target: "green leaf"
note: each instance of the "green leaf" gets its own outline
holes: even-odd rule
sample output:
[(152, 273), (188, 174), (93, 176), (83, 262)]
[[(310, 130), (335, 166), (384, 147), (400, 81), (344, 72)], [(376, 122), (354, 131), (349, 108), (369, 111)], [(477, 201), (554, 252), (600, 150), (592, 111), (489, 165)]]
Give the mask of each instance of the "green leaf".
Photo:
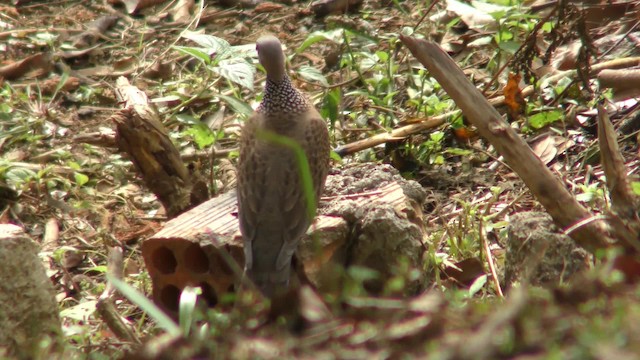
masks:
[(89, 180), (89, 178), (88, 176), (78, 172), (74, 172), (74, 177), (75, 181), (78, 186), (82, 186), (86, 184)]
[(635, 195), (640, 195), (640, 182), (632, 182), (631, 185), (632, 191), (633, 191)]
[(211, 62), (211, 56), (201, 49), (190, 47), (177, 46), (173, 46), (173, 48), (184, 54), (189, 55), (199, 60), (203, 63), (206, 64), (210, 64)]
[(468, 293), (468, 297), (472, 297), (479, 291), (483, 288), (487, 281), (487, 275), (482, 275), (475, 279), (474, 281), (470, 287)]
[(60, 311), (60, 317), (66, 318), (78, 321), (87, 321), (89, 318), (96, 310), (97, 300), (92, 300), (90, 301), (86, 301)]
[(236, 113), (242, 114), (247, 116), (251, 116), (254, 110), (247, 104), (241, 100), (234, 97), (220, 94), (216, 96), (226, 102), (227, 102)]
[(330, 158), (335, 161), (341, 164), (342, 164), (342, 158), (339, 154), (334, 151), (331, 151), (330, 154)]
[(246, 88), (253, 90), (253, 86), (255, 71), (255, 67), (245, 60), (240, 58), (233, 58), (231, 59), (225, 59), (220, 61), (218, 65), (220, 65), (212, 69), (225, 78)]
[(24, 168), (15, 167), (10, 169), (6, 172), (4, 176), (6, 181), (8, 185), (15, 187), (13, 188), (18, 188), (22, 186), (26, 182), (37, 177), (37, 175), (34, 171)]
[(200, 287), (196, 287), (186, 286), (182, 291), (180, 296), (179, 307), (179, 324), (181, 329), (184, 336), (188, 336), (193, 323), (194, 313), (195, 308), (198, 295), (202, 294), (202, 291)]
[(339, 108), (341, 96), (341, 92), (339, 88), (334, 88), (327, 92), (324, 97), (322, 106), (320, 110), (321, 116), (328, 118), (333, 126), (335, 122), (338, 118)]
[(401, 33), (402, 35), (407, 36), (412, 36), (414, 33), (414, 28), (406, 26), (402, 28)]
[(87, 273), (90, 272), (94, 272), (107, 273), (108, 269), (107, 266), (101, 265), (97, 266), (95, 266), (87, 269), (83, 272)]
[(177, 336), (181, 335), (181, 329), (172, 319), (143, 294), (130, 285), (119, 279), (111, 275), (107, 274), (107, 280), (121, 293), (133, 303), (135, 304), (157, 322), (158, 326), (162, 328), (173, 336)]
[(521, 46), (522, 45), (518, 42), (514, 41), (500, 41), (498, 45), (500, 49), (510, 54), (515, 54), (517, 51)]
[(327, 87), (330, 86), (325, 76), (317, 69), (313, 67), (305, 65), (303, 65), (299, 68), (298, 72), (300, 76), (307, 80), (312, 81), (316, 81)]
[(389, 58), (389, 54), (386, 52), (382, 51), (378, 51), (375, 53), (378, 58), (379, 58), (381, 62), (387, 62)]
[(65, 71), (60, 78), (57, 85), (56, 84), (56, 88), (52, 97), (52, 99), (55, 98), (58, 93), (63, 87), (66, 83), (69, 77), (69, 72), (67, 71)]
[(435, 131), (430, 134), (430, 139), (435, 142), (439, 142), (443, 140), (445, 136), (445, 133), (442, 131)]
[(204, 48), (211, 54), (216, 54), (220, 55), (228, 52), (231, 48), (230, 44), (226, 40), (210, 35), (188, 31), (184, 31), (181, 35), (182, 37), (193, 41), (200, 46)]
[(190, 115), (184, 114), (178, 114), (177, 113), (176, 118), (180, 123), (193, 125), (194, 124), (198, 124), (200, 121), (194, 117)]
[(246, 57), (257, 58), (257, 54), (256, 47), (254, 43), (250, 43), (248, 44), (232, 46), (229, 52), (230, 57)]
[(195, 142), (199, 149), (202, 149), (214, 143), (216, 139), (215, 135), (203, 122), (199, 122), (183, 132), (183, 134), (192, 136)]
[(347, 270), (349, 275), (355, 280), (359, 282), (364, 282), (364, 281), (377, 279), (380, 277), (380, 273), (373, 269), (367, 267), (352, 265)]
[(563, 115), (562, 111), (555, 110), (550, 111), (541, 112), (531, 116), (528, 118), (528, 122), (531, 127), (535, 129), (539, 129), (547, 125), (562, 119)]
[(330, 31), (319, 31), (311, 33), (299, 47), (295, 52), (298, 54), (304, 51), (310, 46), (316, 43), (327, 40), (335, 42), (342, 38), (343, 29), (337, 29)]
[(372, 54), (366, 53), (362, 53), (360, 54), (364, 57), (359, 62), (359, 67), (361, 71), (367, 71), (374, 67), (378, 62), (379, 58)]
[(468, 156), (474, 153), (472, 152), (474, 151), (464, 149), (456, 148), (449, 148), (445, 150), (446, 153), (459, 156)]
[(71, 169), (75, 170), (79, 170), (81, 169), (81, 165), (78, 163), (74, 161), (68, 161), (67, 164)]

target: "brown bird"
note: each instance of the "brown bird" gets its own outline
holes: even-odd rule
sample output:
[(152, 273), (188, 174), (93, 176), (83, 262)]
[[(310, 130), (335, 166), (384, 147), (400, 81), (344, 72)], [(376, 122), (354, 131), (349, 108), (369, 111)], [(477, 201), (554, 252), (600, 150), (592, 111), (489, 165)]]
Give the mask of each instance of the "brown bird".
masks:
[(262, 101), (253, 115), (246, 121), (241, 134), (237, 180), (238, 190), (238, 212), (240, 227), (244, 242), (245, 264), (246, 273), (266, 296), (271, 297), (285, 291), (289, 285), (291, 259), (301, 238), (306, 232), (313, 219), (308, 216), (307, 199), (304, 193), (300, 169), (293, 150), (261, 135), (267, 133), (293, 140), (301, 146), (307, 157), (315, 193), (315, 207), (322, 192), (330, 164), (330, 147), (328, 130), (325, 123), (310, 101), (293, 86), (285, 71), (285, 58), (280, 41), (275, 36), (262, 36), (256, 43), (259, 60), (266, 71), (267, 78)]

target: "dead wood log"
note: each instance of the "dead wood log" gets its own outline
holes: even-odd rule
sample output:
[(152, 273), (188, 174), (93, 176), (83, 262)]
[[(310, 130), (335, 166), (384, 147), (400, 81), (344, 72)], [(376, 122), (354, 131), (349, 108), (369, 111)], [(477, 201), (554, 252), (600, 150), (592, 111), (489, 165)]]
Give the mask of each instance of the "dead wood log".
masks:
[(200, 203), (208, 198), (208, 190), (205, 182), (195, 179), (181, 160), (180, 154), (171, 141), (164, 127), (154, 106), (150, 104), (145, 93), (130, 84), (126, 78), (122, 77), (116, 81), (118, 99), (125, 108), (110, 118), (115, 122), (117, 127), (117, 142), (120, 149), (128, 154), (148, 187), (158, 198), (165, 208), (168, 217), (172, 218)]
[(621, 70), (607, 69), (601, 71), (597, 76), (600, 86), (612, 88), (618, 90), (632, 88), (636, 89), (640, 88), (640, 69), (623, 69)]
[(508, 166), (517, 173), (529, 189), (552, 217), (558, 226), (565, 229), (584, 221), (584, 224), (576, 228), (570, 235), (578, 244), (591, 252), (607, 246), (610, 242), (604, 222), (586, 222), (592, 215), (578, 203), (560, 180), (552, 173), (519, 135), (506, 123), (495, 109), (469, 80), (455, 63), (436, 43), (405, 36), (401, 36), (401, 40), (418, 60), (424, 65), (459, 107), (470, 122), (477, 128), (480, 135), (489, 141), (504, 158)]
[[(348, 168), (329, 176), (324, 197), (318, 210), (319, 215), (300, 245), (296, 257), (296, 271), (302, 280), (324, 290), (332, 290), (340, 286), (344, 267), (354, 264), (372, 268), (380, 273), (380, 278), (368, 284), (374, 291), (379, 289), (392, 274), (392, 268), (402, 258), (408, 259), (411, 265), (421, 269), (423, 248), (421, 241), (424, 236), (421, 208), (425, 195), (419, 184), (402, 179), (395, 169), (385, 165), (365, 164)], [(243, 244), (238, 229), (236, 194), (232, 191), (218, 196), (184, 213), (168, 222), (163, 229), (142, 244), (142, 253), (153, 284), (152, 298), (164, 311), (176, 316), (180, 293), (185, 286), (200, 286), (203, 291), (202, 299), (210, 306), (216, 306), (224, 294), (234, 292), (241, 276), (244, 262)], [(414, 292), (419, 289), (424, 279), (407, 285), (408, 291)]]

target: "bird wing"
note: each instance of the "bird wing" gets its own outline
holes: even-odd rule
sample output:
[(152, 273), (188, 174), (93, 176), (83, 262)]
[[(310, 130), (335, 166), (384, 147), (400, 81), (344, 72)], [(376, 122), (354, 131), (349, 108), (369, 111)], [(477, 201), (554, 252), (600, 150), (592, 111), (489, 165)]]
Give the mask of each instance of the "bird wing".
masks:
[[(257, 229), (258, 215), (266, 187), (266, 167), (264, 163), (265, 159), (256, 152), (258, 139), (256, 138), (256, 134), (260, 121), (262, 115), (256, 113), (246, 120), (240, 138), (240, 150), (237, 171), (237, 188), (239, 225), (244, 239), (244, 245), (246, 249), (251, 249), (251, 244), (255, 238)], [(249, 270), (252, 266), (253, 260), (251, 251), (245, 251), (245, 265)]]
[[(257, 265), (256, 271), (271, 271), (278, 272), (288, 268), (299, 241), (308, 228), (312, 220), (307, 216), (307, 201), (301, 181), (300, 170), (293, 151), (274, 144), (265, 145), (265, 141), (256, 137), (256, 132), (263, 127), (265, 119), (259, 114), (254, 114), (245, 124), (240, 140), (240, 157), (238, 163), (238, 196), (239, 220), (244, 239), (246, 268), (251, 269)], [(297, 140), (307, 155), (316, 197), (314, 206), (317, 206), (329, 168), (329, 137), (325, 122), (314, 109), (306, 114), (307, 118), (296, 119), (296, 124), (283, 134)], [(259, 253), (260, 259), (254, 258)], [(265, 146), (270, 147), (266, 152)]]
[[(296, 249), (300, 239), (306, 232), (313, 219), (308, 216), (307, 200), (301, 180), (300, 169), (297, 165), (287, 172), (287, 191), (283, 197), (282, 207), (284, 214), (290, 221), (287, 222), (289, 228), (285, 229), (285, 237), (276, 264), (278, 270), (289, 265), (292, 256)], [(307, 118), (302, 120), (302, 124), (306, 124), (299, 137), (300, 144), (305, 152), (309, 166), (315, 194), (314, 205), (316, 209), (322, 192), (329, 167), (329, 156), (330, 148), (328, 131), (325, 122), (313, 108), (305, 114)]]

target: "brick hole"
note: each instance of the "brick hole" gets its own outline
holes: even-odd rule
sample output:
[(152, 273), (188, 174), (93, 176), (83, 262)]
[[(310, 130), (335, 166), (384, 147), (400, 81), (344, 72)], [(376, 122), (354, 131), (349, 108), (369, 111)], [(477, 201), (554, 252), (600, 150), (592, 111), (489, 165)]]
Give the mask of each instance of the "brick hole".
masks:
[(152, 255), (152, 260), (153, 266), (163, 274), (171, 274), (175, 272), (177, 265), (177, 261), (175, 256), (172, 250), (164, 246), (155, 249)]
[(227, 292), (230, 293), (235, 293), (235, 286), (234, 284), (230, 284), (228, 288), (227, 287)]
[(206, 254), (199, 245), (194, 243), (187, 247), (184, 253), (184, 263), (186, 268), (195, 273), (201, 274), (206, 272), (209, 268), (209, 260)]
[(218, 298), (216, 294), (215, 290), (212, 286), (205, 282), (202, 282), (198, 285), (202, 288), (202, 293), (201, 297), (206, 301), (208, 307), (214, 307), (216, 306), (218, 302)]
[[(227, 262), (220, 254), (216, 252), (214, 255), (214, 263), (218, 265), (219, 270), (225, 275), (232, 275), (233, 273), (232, 269), (228, 266)], [(224, 249), (219, 249), (221, 250), (216, 250), (219, 251), (228, 251)]]
[(160, 300), (163, 306), (169, 310), (174, 312), (178, 312), (179, 304), (179, 298), (181, 292), (179, 288), (173, 285), (167, 285), (161, 290), (160, 295)]

